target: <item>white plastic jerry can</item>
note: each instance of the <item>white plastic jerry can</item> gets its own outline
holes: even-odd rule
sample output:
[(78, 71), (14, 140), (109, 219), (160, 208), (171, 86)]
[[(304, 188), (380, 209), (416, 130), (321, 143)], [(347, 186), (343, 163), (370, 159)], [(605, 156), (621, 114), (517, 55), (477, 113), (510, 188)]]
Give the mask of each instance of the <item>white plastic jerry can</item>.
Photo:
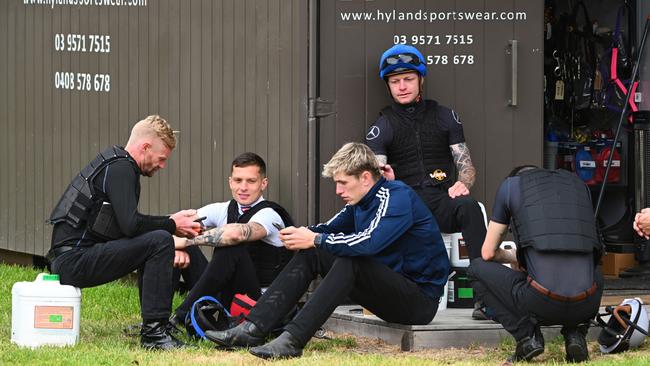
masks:
[(63, 346), (76, 344), (79, 338), (81, 292), (79, 288), (60, 284), (59, 275), (40, 273), (34, 282), (16, 282), (12, 288), (12, 330), (11, 341), (17, 345), (34, 348), (43, 345)]

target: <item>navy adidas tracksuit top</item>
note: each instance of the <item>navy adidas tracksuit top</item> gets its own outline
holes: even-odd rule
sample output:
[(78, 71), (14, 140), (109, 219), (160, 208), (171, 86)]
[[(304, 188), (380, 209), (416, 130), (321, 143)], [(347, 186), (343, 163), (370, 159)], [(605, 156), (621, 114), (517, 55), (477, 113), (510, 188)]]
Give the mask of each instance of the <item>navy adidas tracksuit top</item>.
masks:
[(441, 296), (446, 282), (450, 266), (445, 247), (438, 226), (427, 207), (412, 189), (400, 181), (388, 181), (382, 177), (356, 205), (347, 205), (335, 216), (326, 223), (310, 227), (311, 231), (323, 233), (322, 243), (318, 247), (337, 256), (370, 256), (418, 284), (422, 290), (430, 296), (436, 298)]

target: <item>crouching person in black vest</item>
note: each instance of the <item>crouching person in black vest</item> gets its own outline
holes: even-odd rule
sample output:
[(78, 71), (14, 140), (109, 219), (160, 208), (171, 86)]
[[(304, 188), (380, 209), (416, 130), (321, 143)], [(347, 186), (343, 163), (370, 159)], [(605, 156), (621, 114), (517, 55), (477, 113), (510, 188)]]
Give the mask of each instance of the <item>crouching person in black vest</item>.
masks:
[(279, 229), (293, 225), (292, 219), (285, 209), (275, 203), (264, 199), (263, 194), (268, 185), (266, 174), (266, 165), (263, 159), (255, 153), (245, 152), (232, 161), (229, 183), (233, 198), (229, 201), (211, 204), (198, 209), (198, 216), (206, 218), (202, 221), (206, 227), (215, 227), (192, 239), (176, 239), (177, 247), (197, 248), (192, 245), (209, 245), (215, 247), (210, 263), (170, 320), (176, 325), (184, 324), (189, 327), (188, 313), (194, 302), (203, 296), (209, 295), (218, 299), (228, 309), (236, 293), (245, 294), (256, 300), (261, 296), (261, 288), (269, 285), (289, 261), (293, 253), (284, 247), (280, 240)]
[(201, 226), (193, 220), (197, 218), (195, 210), (184, 210), (170, 216), (158, 216), (144, 215), (137, 211), (140, 193), (140, 174), (151, 178), (157, 170), (164, 168), (169, 157), (176, 144), (176, 139), (170, 125), (158, 115), (152, 115), (135, 124), (125, 148), (114, 146), (102, 152), (74, 178), (52, 213), (49, 222), (54, 224), (52, 235), (52, 247), (48, 254), (52, 271), (60, 275), (62, 284), (83, 288), (106, 284), (138, 269), (142, 318), (141, 345), (146, 348), (167, 349), (183, 345), (169, 333), (168, 318), (171, 311), (173, 294), (172, 275), (175, 250), (172, 234), (193, 238)]
[[(348, 296), (386, 321), (404, 324), (428, 324), (436, 313), (449, 270), (448, 258), (438, 227), (427, 207), (413, 190), (400, 181), (388, 181), (382, 177), (376, 157), (367, 146), (359, 143), (349, 143), (342, 147), (323, 168), (323, 175), (334, 179), (337, 194), (346, 202), (346, 206), (327, 223), (309, 227), (291, 227), (281, 230), (281, 238), (286, 248), (297, 251), (289, 263), (258, 301), (243, 323), (226, 331), (207, 331), (207, 338), (223, 346), (230, 347), (258, 346), (249, 350), (253, 355), (263, 358), (284, 358), (300, 356), (305, 345), (341, 302)], [(279, 337), (264, 345), (266, 337), (294, 307), (319, 273), (323, 280), (305, 305), (289, 323)]]
[[(578, 362), (589, 359), (585, 338), (589, 322), (598, 312), (603, 288), (602, 274), (597, 269), (602, 247), (597, 234), (590, 193), (587, 186), (572, 173), (562, 170), (552, 171), (529, 166), (516, 168), (499, 188), (482, 250), (482, 257), (472, 260), (468, 273), (478, 296), (494, 311), (494, 317), (517, 341), (515, 354), (509, 358), (510, 362), (532, 359), (544, 351), (544, 341), (539, 325), (561, 325), (565, 343), (567, 361)], [(517, 247), (516, 251), (498, 248), (511, 222)], [(500, 263), (510, 263), (514, 269), (506, 268)]]

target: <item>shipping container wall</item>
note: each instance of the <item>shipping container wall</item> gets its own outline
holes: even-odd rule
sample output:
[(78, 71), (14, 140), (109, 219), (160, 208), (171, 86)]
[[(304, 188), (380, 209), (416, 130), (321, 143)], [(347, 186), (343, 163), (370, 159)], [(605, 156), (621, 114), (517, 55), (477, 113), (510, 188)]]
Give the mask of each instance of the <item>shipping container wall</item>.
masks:
[(245, 151), (256, 151), (267, 161), (270, 184), (266, 196), (286, 206), (299, 222), (306, 216), (306, 170), (307, 62), (307, 4), (303, 1), (270, 1), (258, 0), (204, 1), (150, 0), (101, 1), (51, 1), (0, 1), (0, 199), (0, 249), (43, 255), (49, 249), (51, 228), (44, 223), (71, 178), (101, 150), (112, 144), (124, 145), (135, 122), (150, 114), (161, 114), (180, 132), (179, 143), (166, 168), (151, 178), (142, 177), (141, 212), (161, 214), (229, 199), (231, 195), (227, 182), (233, 157)]
[[(394, 0), (352, 1), (320, 1), (320, 98), (337, 103), (337, 114), (322, 118), (320, 122), (320, 157), (323, 164), (344, 142), (363, 141), (369, 127), (378, 118), (380, 110), (391, 102), (385, 83), (379, 78), (378, 61), (383, 51), (395, 44), (415, 45), (423, 54), (428, 64), (423, 96), (454, 109), (460, 117), (473, 163), (477, 170), (476, 182), (471, 191), (472, 196), (486, 205), (489, 214), (499, 184), (514, 166), (525, 164), (542, 164), (543, 151), (543, 2), (526, 0)], [(341, 200), (333, 200), (335, 188), (330, 179), (321, 179), (319, 218), (326, 221), (343, 206)], [(513, 40), (518, 46), (518, 52), (513, 52)]]

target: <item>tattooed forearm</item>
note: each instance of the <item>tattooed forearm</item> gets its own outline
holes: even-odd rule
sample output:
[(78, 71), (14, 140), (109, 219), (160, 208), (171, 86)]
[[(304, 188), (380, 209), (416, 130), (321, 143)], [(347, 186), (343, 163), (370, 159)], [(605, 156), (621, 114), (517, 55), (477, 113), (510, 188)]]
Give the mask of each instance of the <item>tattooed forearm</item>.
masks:
[(252, 231), (251, 227), (247, 224), (242, 224), (244, 225), (238, 225), (238, 228), (240, 233), (240, 237), (241, 241), (249, 241), (251, 237)]
[(385, 155), (376, 155), (376, 158), (380, 165), (381, 166), (383, 166), (387, 164), (387, 156)]
[(450, 146), (451, 151), (453, 159), (458, 171), (458, 180), (466, 185), (469, 190), (473, 185), (475, 181), (476, 171), (472, 163), (470, 154), (469, 149), (465, 143), (459, 143)]
[(188, 240), (187, 245), (207, 245), (217, 247), (229, 246), (245, 242), (257, 240), (261, 239), (267, 235), (266, 229), (257, 223), (247, 223), (245, 224), (229, 224), (216, 228), (211, 229), (198, 236), (193, 239)]
[(209, 245), (217, 247), (219, 246), (223, 246), (221, 239), (224, 229), (224, 227), (217, 227), (219, 228), (214, 228), (206, 231), (202, 234), (194, 238), (187, 241), (187, 246), (194, 245)]

